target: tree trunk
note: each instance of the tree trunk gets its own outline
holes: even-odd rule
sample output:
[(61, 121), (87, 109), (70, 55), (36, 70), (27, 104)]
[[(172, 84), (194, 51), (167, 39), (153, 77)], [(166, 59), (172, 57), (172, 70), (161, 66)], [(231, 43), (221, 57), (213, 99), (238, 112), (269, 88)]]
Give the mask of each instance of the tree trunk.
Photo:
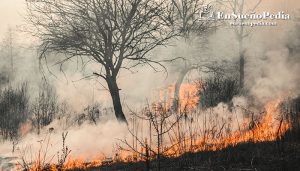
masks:
[(119, 89), (116, 80), (116, 78), (112, 77), (108, 77), (107, 80), (106, 79), (108, 85), (109, 91), (111, 95), (114, 109), (115, 113), (115, 115), (118, 121), (123, 122), (127, 124), (128, 124), (125, 116), (122, 109), (122, 105), (121, 105)]
[[(244, 39), (246, 35), (244, 35), (244, 27), (242, 24), (240, 27), (239, 36), (238, 34), (239, 44), (239, 48), (240, 64), (239, 72), (240, 74), (240, 89), (242, 90), (244, 87), (244, 71), (245, 59), (244, 57), (245, 53), (243, 43)], [(245, 0), (242, 0), (240, 4), (239, 11), (239, 13), (243, 13), (244, 10)], [(240, 21), (243, 23), (243, 20)]]
[(244, 86), (244, 66), (245, 64), (244, 53), (241, 53), (240, 56), (240, 88), (242, 89)]
[(240, 81), (240, 89), (243, 89), (244, 85), (244, 73), (245, 57), (245, 52), (243, 44), (244, 42), (244, 28), (242, 25), (240, 29), (240, 34), (238, 35), (239, 43), (239, 53), (240, 61), (239, 65)]
[(179, 76), (175, 84), (174, 97), (173, 104), (173, 108), (175, 112), (178, 112), (179, 106), (180, 105), (179, 102), (179, 95), (181, 86), (184, 79), (189, 70), (189, 69), (186, 68), (182, 70), (181, 71), (179, 74)]
[(160, 161), (161, 163), (160, 158), (160, 144), (161, 146), (160, 141), (160, 137), (161, 139), (160, 135), (161, 136), (159, 132), (158, 131), (157, 140), (157, 151), (158, 149), (157, 154), (158, 167), (157, 165), (158, 168), (158, 171), (160, 171), (161, 164)]

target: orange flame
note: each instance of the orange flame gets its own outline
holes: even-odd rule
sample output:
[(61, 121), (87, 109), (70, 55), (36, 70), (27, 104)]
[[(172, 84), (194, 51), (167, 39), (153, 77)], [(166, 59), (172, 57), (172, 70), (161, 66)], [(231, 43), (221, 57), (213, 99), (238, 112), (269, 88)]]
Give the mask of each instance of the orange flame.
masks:
[[(197, 84), (190, 84), (186, 83), (181, 85), (178, 95), (178, 107), (177, 105), (178, 111), (183, 112), (183, 111), (188, 112), (189, 112), (196, 108), (198, 104), (199, 101), (198, 88)], [(161, 89), (159, 92), (159, 102), (164, 104), (164, 107), (168, 110), (172, 109), (170, 108), (175, 108), (174, 104), (175, 96), (175, 84), (171, 85), (165, 89)]]
[[(230, 146), (234, 146), (240, 143), (249, 142), (253, 142), (257, 143), (258, 142), (273, 141), (281, 138), (290, 127), (290, 124), (282, 118), (276, 118), (276, 115), (281, 116), (280, 112), (280, 108), (279, 106), (281, 101), (278, 99), (265, 104), (265, 113), (263, 113), (259, 120), (256, 121), (251, 119), (245, 119), (240, 130), (235, 131), (226, 135), (222, 137), (217, 138), (214, 136), (208, 134), (196, 140), (192, 147), (187, 147), (191, 152), (208, 151), (215, 151), (223, 149)], [(181, 155), (179, 145), (171, 147), (167, 153), (168, 154), (176, 156)]]
[[(290, 127), (290, 124), (282, 118), (280, 109), (281, 99), (275, 99), (277, 100), (271, 101), (264, 106), (265, 112), (258, 116), (258, 119), (250, 118), (246, 118), (240, 126), (239, 124), (240, 129), (229, 133), (225, 131), (224, 135), (218, 137), (211, 134), (207, 133), (196, 139), (191, 144), (184, 146), (190, 152), (215, 151), (223, 149), (230, 146), (235, 146), (240, 143), (251, 142), (257, 143), (255, 142), (273, 141), (281, 138)], [(87, 161), (82, 158), (72, 159), (71, 157), (63, 166), (63, 170), (72, 169), (85, 169), (93, 167), (97, 167), (122, 161), (123, 162), (134, 162), (143, 161), (146, 159), (140, 156), (136, 153), (125, 151), (119, 151), (114, 158), (110, 158), (100, 157), (90, 162)], [(193, 85), (184, 85), (181, 93), (181, 97), (182, 103), (189, 103), (193, 108), (197, 103), (196, 98), (192, 98), (192, 101), (184, 102), (184, 100), (188, 100), (190, 98), (189, 95), (194, 95), (196, 87)], [(182, 151), (180, 146), (180, 142), (173, 141), (169, 146), (164, 147), (165, 151), (163, 155), (176, 157), (181, 155), (187, 151)], [(39, 170), (41, 165), (38, 160), (30, 170), (35, 171)], [(50, 170), (54, 171), (58, 170), (57, 165), (51, 163)], [(141, 153), (147, 149), (141, 148)], [(149, 158), (153, 158), (150, 153)]]

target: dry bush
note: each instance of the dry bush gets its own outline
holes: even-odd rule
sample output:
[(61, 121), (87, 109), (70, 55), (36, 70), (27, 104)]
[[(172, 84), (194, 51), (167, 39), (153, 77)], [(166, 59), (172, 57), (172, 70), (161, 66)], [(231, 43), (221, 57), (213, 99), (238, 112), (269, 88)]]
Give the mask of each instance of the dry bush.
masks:
[(9, 87), (7, 88), (2, 91), (0, 89), (0, 135), (5, 139), (14, 140), (19, 138), (19, 130), (21, 126), (27, 119), (29, 115), (28, 109), (29, 107), (29, 102), (28, 104), (29, 99), (27, 89), (27, 84), (23, 83), (20, 87), (16, 88)]
[(57, 113), (58, 113), (60, 107), (57, 98), (58, 100), (55, 89), (49, 84), (45, 81), (43, 81), (39, 88), (39, 93), (35, 100), (34, 101), (31, 107), (32, 118), (32, 122), (36, 129), (37, 129), (37, 133), (40, 134), (41, 129), (46, 126), (50, 124), (55, 118)]
[(62, 133), (62, 150), (57, 152), (57, 163), (54, 163), (54, 161), (55, 155), (50, 155), (49, 152), (51, 145), (51, 133), (48, 133), (43, 139), (39, 141), (39, 148), (35, 155), (30, 157), (29, 159), (27, 154), (31, 154), (33, 153), (31, 148), (26, 148), (23, 152), (22, 159), (22, 163), (18, 163), (24, 171), (37, 171), (56, 170), (61, 171), (65, 170), (64, 165), (67, 161), (67, 159), (71, 151), (66, 144), (66, 140), (68, 133), (67, 131), (66, 133)]
[(239, 93), (239, 86), (238, 81), (237, 79), (224, 76), (220, 75), (216, 75), (212, 77), (205, 80), (199, 84), (199, 88), (200, 100), (201, 106), (205, 108), (213, 107), (217, 106), (220, 102), (229, 103), (232, 99), (233, 97)]

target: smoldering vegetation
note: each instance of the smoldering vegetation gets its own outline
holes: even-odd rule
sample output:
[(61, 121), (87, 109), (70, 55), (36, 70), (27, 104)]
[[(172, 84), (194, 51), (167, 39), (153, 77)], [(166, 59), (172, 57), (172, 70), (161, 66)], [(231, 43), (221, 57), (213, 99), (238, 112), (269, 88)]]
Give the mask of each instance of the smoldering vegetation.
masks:
[[(154, 33), (161, 36), (172, 35), (175, 29), (177, 34), (169, 38), (155, 37), (152, 41), (168, 39), (167, 43), (149, 50), (145, 45), (136, 49), (134, 45), (128, 45), (131, 52), (139, 51), (143, 48), (150, 53), (140, 54), (128, 54), (134, 56), (134, 61), (129, 57), (121, 66), (117, 76), (111, 78), (110, 71), (102, 69), (105, 65), (88, 53), (78, 54), (78, 49), (73, 49), (98, 34), (97, 29), (93, 29), (93, 19), (83, 26), (81, 22), (70, 23), (80, 28), (72, 30), (66, 22), (54, 33), (66, 33), (71, 32), (70, 36), (50, 42), (49, 49), (41, 57), (41, 46), (29, 44), (22, 40), (24, 33), (13, 29), (9, 29), (1, 43), (0, 56), (0, 169), (7, 170), (167, 170), (288, 170), (299, 168), (299, 159), (300, 105), (299, 96), (300, 50), (299, 21), (296, 17), (283, 28), (248, 28), (246, 33), (236, 34), (238, 28), (230, 28), (222, 23), (207, 22), (195, 20), (194, 12), (202, 12), (202, 1), (194, 0), (182, 0), (182, 5), (176, 6), (180, 1), (173, 1), (173, 8), (161, 5), (168, 13), (170, 21), (166, 26), (173, 29), (158, 28), (162, 35)], [(108, 33), (115, 21), (108, 17), (103, 19), (105, 27), (98, 27)], [(120, 110), (116, 96), (118, 96), (127, 124), (123, 122), (125, 118), (116, 120), (116, 110)], [(154, 3), (141, 2), (163, 16), (159, 8)], [(178, 15), (183, 10), (186, 15), (194, 15), (190, 21), (185, 22), (188, 16)], [(49, 41), (48, 33), (41, 35), (41, 41)], [(124, 7), (130, 7), (132, 1), (124, 0)], [(124, 17), (128, 14), (109, 11), (118, 14), (113, 16)], [(183, 5), (196, 8), (190, 12)], [(134, 21), (150, 23), (138, 18)], [(85, 29), (89, 29), (89, 34), (83, 34)], [(121, 52), (117, 51), (112, 56), (118, 56)], [(111, 26), (105, 22), (110, 20)]]

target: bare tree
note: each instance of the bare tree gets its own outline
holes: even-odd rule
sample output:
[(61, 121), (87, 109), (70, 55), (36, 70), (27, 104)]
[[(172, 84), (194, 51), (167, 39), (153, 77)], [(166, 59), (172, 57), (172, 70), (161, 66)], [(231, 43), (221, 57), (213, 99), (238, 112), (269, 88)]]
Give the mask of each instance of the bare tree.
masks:
[(7, 75), (2, 75), (3, 73), (0, 74), (0, 85), (2, 81), (3, 82), (7, 81), (11, 83), (14, 78), (14, 74), (16, 70), (15, 63), (16, 58), (18, 54), (18, 48), (19, 48), (16, 42), (16, 38), (15, 31), (10, 27), (9, 27), (1, 43), (0, 48), (0, 57), (2, 57), (1, 61), (3, 62), (3, 65), (0, 65), (1, 70), (4, 70), (4, 74), (6, 74)]
[[(242, 23), (244, 22), (242, 18), (241, 20), (236, 22), (240, 22), (240, 23), (239, 27), (236, 27), (235, 32), (238, 41), (239, 47), (238, 46), (239, 60), (239, 64), (240, 82), (240, 86), (241, 90), (244, 86), (245, 70), (245, 59), (246, 47), (245, 49), (244, 44), (245, 38), (246, 38), (250, 35), (251, 31), (252, 30), (246, 30), (243, 24)], [(261, 4), (262, 0), (249, 1), (241, 0), (234, 0), (222, 1), (218, 0), (216, 1), (223, 5), (230, 11), (236, 14), (242, 14), (246, 12), (251, 12), (255, 11), (260, 4)]]
[[(175, 67), (179, 74), (175, 83), (175, 88), (173, 104), (173, 109), (177, 112), (179, 105), (179, 95), (180, 89), (185, 77), (190, 71), (198, 69), (203, 70), (210, 68), (207, 60), (203, 60), (201, 55), (197, 52), (202, 50), (202, 54), (203, 56), (203, 49), (207, 48), (205, 46), (207, 39), (208, 33), (216, 26), (214, 22), (207, 20), (201, 20), (201, 16), (211, 11), (213, 9), (208, 7), (204, 0), (172, 0), (169, 11), (170, 11), (170, 17), (172, 22), (172, 26), (180, 32), (180, 36), (189, 47), (190, 48), (202, 49), (197, 51), (195, 55), (190, 51), (188, 56), (182, 56), (181, 60), (178, 60), (181, 64), (179, 68)], [(176, 62), (175, 65), (179, 65)], [(196, 45), (198, 47), (193, 47)]]
[(28, 21), (35, 29), (34, 35), (40, 38), (42, 42), (40, 46), (40, 59), (46, 59), (48, 51), (66, 55), (64, 59), (58, 62), (60, 65), (74, 58), (86, 59), (98, 63), (99, 68), (94, 73), (94, 75), (100, 77), (106, 81), (112, 100), (116, 117), (120, 121), (127, 122), (123, 112), (120, 97), (120, 89), (117, 82), (117, 78), (121, 69), (130, 69), (138, 65), (148, 65), (152, 66), (152, 63), (160, 65), (159, 61), (152, 60), (147, 54), (156, 47), (164, 44), (176, 34), (169, 26), (168, 21), (164, 16), (164, 10), (166, 6), (164, 1), (146, 0), (73, 0), (63, 1), (43, 0), (40, 2), (32, 3), (28, 3)]
[(10, 59), (10, 63), (11, 71), (12, 75), (14, 71), (14, 61), (13, 46), (14, 42), (13, 37), (13, 31), (10, 27), (7, 32), (7, 33), (6, 37), (4, 41), (6, 42), (5, 45), (6, 43), (5, 48), (6, 48), (8, 52), (8, 56)]
[[(146, 108), (143, 109), (141, 117), (135, 111), (131, 111), (133, 118), (133, 129), (128, 128), (129, 133), (133, 136), (133, 143), (131, 144), (126, 140), (120, 140), (126, 147), (119, 146), (121, 150), (130, 151), (140, 155), (146, 162), (147, 170), (150, 170), (150, 159), (156, 156), (157, 162), (157, 169), (161, 171), (161, 161), (163, 157), (169, 155), (165, 153), (171, 149), (167, 147), (167, 143), (164, 142), (164, 136), (168, 134), (184, 116), (182, 113), (176, 115), (171, 111), (166, 108), (164, 104), (160, 103), (153, 103), (150, 107), (149, 103)], [(149, 126), (149, 135), (143, 136), (138, 127), (138, 123), (144, 121), (148, 122)], [(140, 151), (138, 150), (138, 146), (143, 147), (141, 148), (145, 150)], [(155, 141), (153, 145), (151, 141)], [(157, 139), (155, 140), (154, 137)]]
[(32, 105), (32, 107), (31, 111), (33, 115), (33, 123), (37, 129), (37, 133), (40, 134), (41, 129), (45, 126), (49, 125), (54, 119), (59, 110), (59, 106), (55, 89), (45, 81), (43, 81), (41, 85), (40, 85), (38, 97), (37, 97)]

